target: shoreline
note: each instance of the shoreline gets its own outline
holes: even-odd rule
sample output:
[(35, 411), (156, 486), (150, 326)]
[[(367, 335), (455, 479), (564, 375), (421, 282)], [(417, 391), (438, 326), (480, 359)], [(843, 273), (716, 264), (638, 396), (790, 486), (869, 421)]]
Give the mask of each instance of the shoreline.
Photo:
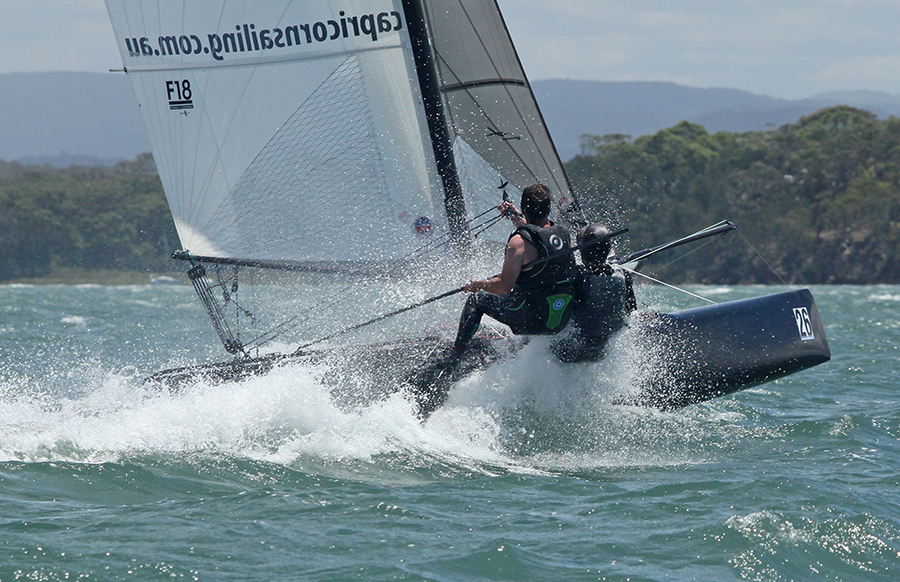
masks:
[(154, 277), (169, 277), (175, 279), (177, 284), (188, 284), (184, 272), (159, 272), (98, 270), (74, 268), (61, 268), (54, 270), (51, 274), (39, 277), (29, 277), (12, 279), (0, 281), (0, 285), (88, 285), (92, 284), (101, 285), (151, 285)]

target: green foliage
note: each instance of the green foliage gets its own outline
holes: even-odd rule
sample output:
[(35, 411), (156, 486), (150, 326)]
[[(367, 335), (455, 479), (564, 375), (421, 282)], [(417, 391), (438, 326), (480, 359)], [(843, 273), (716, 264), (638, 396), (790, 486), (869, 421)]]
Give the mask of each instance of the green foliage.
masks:
[[(701, 126), (687, 122), (635, 140), (621, 134), (582, 137), (582, 154), (566, 165), (589, 216), (615, 227), (627, 226), (630, 230), (620, 249), (638, 250), (681, 237), (725, 218), (737, 223), (739, 235), (729, 234), (709, 245), (662, 253), (647, 264), (651, 271), (671, 282), (744, 283), (899, 283), (900, 274), (900, 119), (878, 120), (873, 114), (849, 107), (835, 107), (821, 111), (773, 131), (710, 134)], [(111, 167), (74, 167), (63, 169), (0, 161), (0, 281), (45, 276), (62, 269), (75, 268), (103, 271), (168, 271), (174, 267), (169, 257), (178, 240), (151, 155)]]
[[(900, 283), (900, 263), (896, 260), (900, 246), (900, 119), (879, 120), (871, 113), (841, 105), (821, 111), (771, 132), (727, 133), (708, 134), (702, 126), (686, 122), (631, 142), (619, 135), (605, 137), (587, 136), (581, 141), (584, 154), (566, 164), (571, 178), (592, 218), (630, 227), (628, 246), (635, 250), (675, 239), (725, 218), (738, 225), (740, 237), (720, 240), (682, 257), (683, 251), (674, 251), (652, 262), (657, 274), (673, 282), (758, 283)], [(665, 266), (664, 259), (678, 261)]]
[(27, 166), (14, 162), (0, 162), (0, 267), (0, 280), (42, 277), (62, 268), (73, 267), (122, 271), (166, 271), (172, 269), (169, 255), (178, 241), (151, 155), (143, 154), (133, 161), (121, 163), (113, 167), (73, 167), (61, 170), (46, 166)]

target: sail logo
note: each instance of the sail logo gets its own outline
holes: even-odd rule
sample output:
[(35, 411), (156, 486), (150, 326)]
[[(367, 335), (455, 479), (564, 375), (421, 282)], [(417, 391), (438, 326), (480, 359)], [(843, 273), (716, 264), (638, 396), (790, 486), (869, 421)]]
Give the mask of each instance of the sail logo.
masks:
[(194, 108), (193, 101), (193, 94), (190, 82), (187, 78), (180, 81), (166, 81), (166, 88), (168, 99), (169, 109), (175, 111), (184, 111)]
[(416, 233), (420, 235), (426, 235), (430, 233), (433, 227), (433, 223), (427, 216), (421, 216), (415, 220), (413, 224), (413, 228)]
[(801, 307), (799, 308), (794, 308), (793, 311), (794, 318), (802, 341), (811, 340), (815, 339), (812, 327), (811, 319), (807, 307)]
[(234, 32), (218, 32), (205, 34), (162, 34), (156, 37), (156, 43), (148, 36), (123, 38), (129, 57), (165, 57), (207, 55), (220, 62), (230, 55), (277, 50), (366, 37), (373, 42), (402, 30), (404, 25), (401, 13), (396, 11), (353, 15), (340, 11), (337, 17), (320, 21), (294, 24), (278, 27), (257, 27), (255, 23), (244, 23), (235, 25)]

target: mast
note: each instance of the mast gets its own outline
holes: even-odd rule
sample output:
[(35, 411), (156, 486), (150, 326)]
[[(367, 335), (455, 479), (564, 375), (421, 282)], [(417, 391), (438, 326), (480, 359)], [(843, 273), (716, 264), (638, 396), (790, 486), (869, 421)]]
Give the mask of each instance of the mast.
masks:
[(465, 252), (471, 248), (471, 236), (467, 225), (465, 203), (443, 104), (434, 56), (429, 39), (423, 2), (422, 0), (402, 0), (402, 5), (405, 15), (419, 83), (423, 99), (425, 112), (437, 167), (444, 189), (444, 201), (452, 243), (456, 248)]

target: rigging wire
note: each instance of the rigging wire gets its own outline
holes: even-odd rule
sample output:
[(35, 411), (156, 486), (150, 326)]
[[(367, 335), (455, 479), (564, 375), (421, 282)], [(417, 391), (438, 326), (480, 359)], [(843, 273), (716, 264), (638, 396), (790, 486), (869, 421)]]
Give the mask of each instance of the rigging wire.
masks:
[(698, 247), (684, 253), (678, 257), (661, 266), (664, 268), (667, 267), (697, 252), (716, 241), (719, 237), (724, 236), (728, 232), (723, 232), (717, 236), (705, 242)]
[[(427, 243), (419, 248), (409, 253), (399, 260), (416, 259), (426, 255), (436, 248), (445, 245), (450, 239), (450, 233), (445, 233), (436, 239)], [(472, 226), (472, 222), (481, 218), (490, 212), (496, 210), (496, 206), (491, 208), (479, 214), (466, 222), (470, 230), (478, 229), (487, 223), (496, 219), (489, 219), (479, 224)]]
[[(725, 220), (705, 228), (693, 234), (673, 242), (636, 253), (616, 262), (622, 269), (648, 280), (673, 289), (715, 305), (716, 302), (703, 297), (629, 268), (625, 267), (625, 263), (634, 262), (639, 263), (646, 258), (655, 253), (698, 240), (697, 236), (715, 236), (700, 246), (682, 254), (673, 260), (666, 263), (663, 267), (669, 266), (700, 250), (722, 236), (737, 228), (729, 221)], [(630, 256), (635, 258), (630, 260)], [(721, 231), (716, 233), (717, 229)]]
[(741, 238), (748, 246), (763, 262), (769, 269), (781, 282), (785, 287), (792, 288), (781, 276), (769, 263), (757, 249), (739, 232), (738, 234)]
[[(294, 316), (264, 331), (244, 344), (249, 349), (259, 348), (262, 344), (272, 340), (288, 330), (298, 327), (312, 318), (312, 314), (335, 306), (346, 300), (349, 296), (348, 292), (356, 285), (350, 284), (330, 296), (332, 300), (322, 300), (312, 306), (303, 313)], [(404, 256), (400, 260), (420, 259), (443, 244), (439, 241), (445, 239), (449, 240), (449, 234), (445, 234), (435, 241), (430, 242)], [(470, 228), (479, 229), (476, 235), (499, 223), (504, 217), (501, 213), (499, 217), (486, 220)], [(466, 221), (469, 226), (473, 222), (483, 217), (492, 211), (496, 211), (498, 207), (494, 206)], [(251, 318), (254, 325), (257, 320), (250, 312), (242, 309), (245, 315)]]
[(483, 227), (473, 233), (473, 237), (477, 237), (481, 234), (486, 231), (493, 226), (502, 221), (506, 217), (502, 215), (497, 217), (483, 223), (482, 223)]
[[(662, 285), (715, 305), (716, 302), (673, 285), (628, 268), (621, 264), (617, 265), (628, 272), (648, 280)], [(750, 242), (739, 230), (735, 228), (741, 239), (782, 283), (786, 287), (791, 287), (771, 265), (765, 258)], [(700, 246), (687, 252), (662, 266), (667, 267), (700, 250), (728, 232), (724, 231), (714, 238), (709, 240)], [(719, 225), (713, 225), (711, 228)]]
[(704, 301), (711, 304), (716, 304), (716, 302), (714, 301), (673, 285), (626, 267), (622, 264), (617, 266), (630, 273), (672, 289)]
[[(734, 229), (741, 239), (779, 280), (786, 288), (792, 288), (772, 266), (765, 258), (737, 228)], [(663, 265), (663, 267), (667, 267), (685, 258), (690, 255), (699, 251), (706, 246), (713, 243), (720, 237), (730, 231), (726, 231), (713, 238), (712, 238), (698, 247), (686, 252), (673, 260)]]

